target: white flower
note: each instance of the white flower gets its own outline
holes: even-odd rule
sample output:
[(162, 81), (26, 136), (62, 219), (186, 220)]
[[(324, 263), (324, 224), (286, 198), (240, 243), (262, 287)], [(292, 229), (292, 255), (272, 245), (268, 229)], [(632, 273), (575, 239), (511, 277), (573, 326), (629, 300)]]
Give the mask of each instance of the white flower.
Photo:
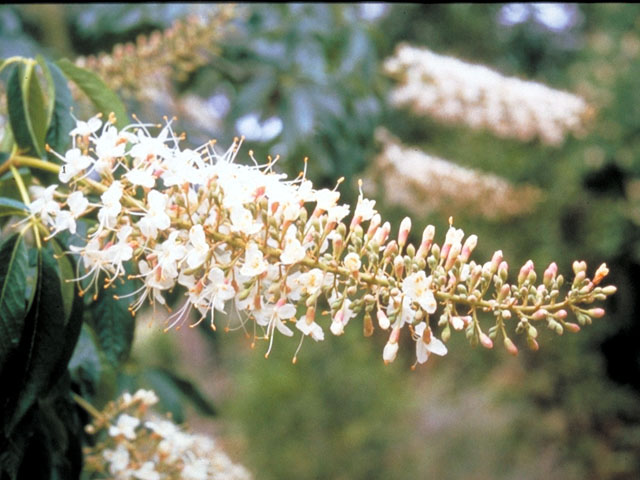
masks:
[(134, 440), (136, 437), (135, 429), (140, 423), (139, 419), (129, 415), (123, 412), (118, 418), (115, 425), (111, 425), (109, 428), (109, 435), (115, 437), (121, 435), (130, 440)]
[(83, 136), (87, 136), (97, 131), (101, 126), (102, 122), (97, 114), (86, 122), (77, 120), (76, 123), (76, 127), (70, 132), (70, 136), (75, 137), (76, 135)]
[(85, 169), (90, 166), (93, 162), (91, 158), (85, 155), (83, 155), (80, 149), (75, 148), (66, 152), (66, 153), (63, 159), (64, 162), (59, 173), (59, 178), (63, 183), (67, 183), (72, 178)]
[(202, 225), (198, 224), (190, 228), (189, 235), (190, 247), (187, 254), (186, 259), (188, 265), (191, 270), (202, 265), (206, 259), (210, 249), (209, 245), (206, 241), (205, 234)]
[(427, 326), (425, 322), (420, 322), (414, 329), (416, 344), (416, 351), (417, 361), (422, 364), (426, 362), (430, 353), (437, 354), (435, 355), (443, 356), (447, 354), (447, 349), (443, 342), (438, 339), (432, 334), (429, 331), (428, 335), (429, 341), (425, 341), (424, 337), (425, 330)]
[(190, 463), (186, 463), (181, 473), (181, 478), (184, 480), (206, 480), (209, 478), (208, 473), (208, 469), (209, 463), (208, 459), (204, 458), (199, 458)]
[(243, 275), (251, 278), (259, 275), (263, 273), (267, 270), (267, 262), (264, 261), (262, 252), (255, 242), (250, 242), (246, 249), (245, 256), (245, 260), (240, 272)]
[(167, 213), (167, 205), (169, 201), (169, 197), (156, 190), (151, 190), (147, 196), (147, 205), (148, 209), (146, 215), (137, 223), (143, 235), (151, 239), (155, 239), (159, 230), (163, 231), (169, 228), (171, 224), (171, 220)]
[(317, 203), (317, 208), (323, 211), (327, 211), (336, 205), (338, 200), (340, 196), (339, 192), (326, 189), (322, 189), (315, 192), (315, 199)]
[(76, 191), (71, 193), (67, 199), (67, 204), (69, 207), (70, 211), (74, 218), (77, 218), (83, 214), (86, 210), (89, 204), (88, 200), (86, 198), (81, 191)]
[(132, 185), (141, 186), (145, 188), (152, 189), (155, 185), (155, 178), (151, 169), (134, 168), (127, 173), (123, 177), (127, 178)]
[(125, 135), (119, 134), (115, 126), (110, 125), (105, 129), (99, 137), (95, 139), (94, 146), (97, 157), (102, 160), (110, 160), (114, 158), (122, 157), (125, 153), (126, 139)]
[(109, 470), (111, 474), (116, 475), (123, 471), (128, 467), (130, 459), (129, 453), (126, 447), (122, 444), (118, 444), (117, 448), (114, 450), (107, 449), (103, 451), (103, 456), (109, 465)]
[(160, 474), (155, 470), (155, 466), (154, 462), (148, 461), (143, 464), (139, 469), (132, 472), (134, 477), (140, 480), (160, 480)]
[(308, 323), (305, 317), (301, 317), (296, 323), (296, 327), (305, 335), (309, 335), (316, 341), (320, 341), (324, 340), (324, 333), (322, 328), (315, 321)]
[(356, 252), (351, 252), (345, 256), (343, 263), (346, 268), (351, 272), (356, 272), (360, 270), (361, 264), (360, 256)]
[(383, 350), (383, 360), (385, 364), (392, 363), (396, 358), (399, 348), (398, 342), (393, 343), (391, 342), (387, 342)]
[(293, 336), (293, 332), (290, 328), (286, 326), (282, 320), (290, 319), (295, 316), (296, 308), (291, 304), (280, 301), (277, 303), (264, 305), (261, 310), (256, 310), (254, 314), (257, 323), (262, 326), (267, 326), (267, 337), (270, 338), (276, 328), (283, 334), (287, 336)]
[(117, 217), (122, 210), (122, 206), (120, 202), (123, 192), (122, 184), (118, 181), (114, 181), (105, 192), (101, 195), (102, 207), (98, 213), (98, 218), (100, 222), (100, 228), (96, 231), (96, 235), (100, 233), (103, 228), (113, 228), (116, 224)]
[(296, 237), (297, 229), (292, 225), (288, 230), (285, 236), (285, 247), (280, 257), (282, 264), (286, 265), (290, 265), (298, 262), (305, 258), (306, 251), (300, 242)]
[(376, 202), (375, 200), (364, 199), (361, 193), (358, 199), (358, 203), (354, 212), (354, 219), (359, 217), (363, 221), (368, 221), (377, 213), (374, 207)]
[(431, 284), (431, 277), (427, 278), (424, 271), (419, 271), (408, 276), (403, 280), (402, 287), (403, 292), (411, 301), (416, 302), (421, 306), (426, 313), (434, 313), (437, 307), (437, 303), (433, 292), (430, 288)]
[(31, 213), (40, 216), (45, 223), (50, 225), (54, 223), (51, 215), (56, 215), (60, 210), (60, 205), (52, 198), (57, 187), (57, 184), (53, 184), (45, 189), (41, 187), (30, 187), (29, 192), (37, 199), (30, 203), (29, 208)]
[(239, 231), (248, 235), (252, 235), (261, 230), (262, 226), (260, 223), (254, 221), (253, 216), (249, 210), (240, 205), (234, 205), (230, 207), (231, 212), (230, 215), (232, 231)]

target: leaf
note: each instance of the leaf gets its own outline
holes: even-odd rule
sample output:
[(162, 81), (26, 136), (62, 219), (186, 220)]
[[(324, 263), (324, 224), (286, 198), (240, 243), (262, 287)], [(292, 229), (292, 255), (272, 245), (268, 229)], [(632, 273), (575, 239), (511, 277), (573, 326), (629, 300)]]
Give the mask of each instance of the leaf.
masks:
[(97, 335), (100, 347), (107, 359), (113, 366), (117, 366), (128, 358), (133, 340), (135, 325), (135, 320), (128, 309), (128, 302), (124, 300), (118, 300), (114, 298), (114, 294), (122, 296), (131, 292), (133, 288), (132, 282), (127, 282), (107, 291), (102, 292), (99, 298), (91, 304), (90, 309), (91, 314), (90, 323)]
[(64, 352), (66, 331), (65, 327), (64, 310), (60, 287), (60, 279), (57, 274), (55, 262), (51, 256), (46, 254), (44, 250), (38, 250), (36, 261), (38, 274), (32, 306), (26, 318), (23, 334), (19, 347), (19, 358), (22, 368), (16, 370), (19, 380), (15, 391), (19, 392), (16, 400), (10, 404), (6, 414), (5, 433), (9, 436), (15, 426), (34, 403), (57, 379), (52, 376), (57, 373), (58, 363)]
[(29, 210), (22, 202), (9, 198), (4, 197), (0, 197), (0, 217), (7, 216), (20, 215), (24, 216), (29, 214)]
[(23, 236), (17, 233), (4, 241), (0, 246), (0, 379), (8, 355), (17, 348), (20, 340), (25, 318), (26, 308), (25, 296), (26, 280), (28, 269), (28, 256)]
[(38, 155), (37, 142), (32, 132), (29, 122), (27, 107), (21, 81), (25, 74), (25, 69), (24, 65), (19, 65), (13, 69), (7, 87), (7, 104), (11, 129), (16, 143), (21, 152), (32, 155)]
[(216, 409), (212, 402), (198, 389), (194, 383), (184, 378), (179, 376), (167, 369), (163, 368), (155, 368), (156, 371), (166, 376), (168, 380), (174, 384), (177, 390), (178, 390), (203, 414), (213, 416), (217, 414)]
[(114, 92), (110, 90), (100, 77), (88, 70), (76, 66), (70, 61), (66, 59), (61, 59), (56, 63), (68, 79), (74, 82), (87, 96), (98, 110), (107, 118), (112, 111), (116, 117), (116, 126), (121, 129), (128, 124), (128, 118), (125, 107), (119, 98)]
[(30, 130), (38, 156), (42, 158), (45, 151), (44, 146), (46, 130), (48, 125), (47, 112), (40, 84), (36, 74), (34, 63), (28, 63), (25, 69), (25, 77), (23, 81), (23, 89), (27, 114), (28, 126)]
[(154, 390), (158, 396), (160, 408), (171, 413), (173, 420), (177, 423), (181, 423), (185, 420), (182, 398), (182, 396), (179, 390), (171, 379), (161, 371), (157, 369), (149, 369), (142, 372), (139, 382), (142, 388), (148, 388)]
[[(62, 72), (54, 63), (44, 61), (43, 59), (39, 59), (40, 64), (47, 78), (53, 93), (53, 101), (51, 107), (51, 114), (46, 135), (46, 142), (54, 151), (61, 152), (66, 149), (70, 141), (69, 133), (72, 129), (74, 125), (74, 121), (70, 113), (70, 110), (73, 102), (67, 81)], [(49, 160), (59, 163), (59, 159), (51, 153), (48, 153)]]

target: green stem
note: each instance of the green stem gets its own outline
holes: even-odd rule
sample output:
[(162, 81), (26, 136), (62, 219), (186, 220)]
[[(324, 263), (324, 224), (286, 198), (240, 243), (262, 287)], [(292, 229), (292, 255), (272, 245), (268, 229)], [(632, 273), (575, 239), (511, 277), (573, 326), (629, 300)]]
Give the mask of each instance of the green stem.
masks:
[[(14, 178), (22, 199), (24, 204), (28, 207), (30, 204), (30, 199), (26, 187), (20, 174), (14, 165), (10, 164), (9, 167), (12, 174)], [(32, 222), (34, 232), (34, 236), (38, 250), (42, 246), (37, 224), (34, 222)]]
[(92, 416), (97, 419), (103, 420), (105, 416), (86, 400), (82, 397), (72, 391), (71, 395), (74, 401)]

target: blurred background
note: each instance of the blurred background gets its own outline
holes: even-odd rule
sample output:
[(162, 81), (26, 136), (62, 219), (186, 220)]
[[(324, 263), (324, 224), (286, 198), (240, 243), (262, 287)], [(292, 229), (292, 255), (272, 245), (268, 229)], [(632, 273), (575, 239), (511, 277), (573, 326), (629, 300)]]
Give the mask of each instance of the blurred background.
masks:
[[(178, 129), (188, 132), (187, 143), (196, 146), (213, 137), (224, 147), (237, 135), (245, 135), (245, 152), (253, 148), (257, 159), (280, 155), (279, 168), (294, 177), (309, 157), (308, 177), (318, 186), (333, 187), (340, 176), (347, 178), (340, 191), (347, 202), (356, 200), (358, 177), (394, 230), (404, 215), (411, 215), (416, 233), (431, 222), (443, 235), (450, 215), (459, 229), (480, 236), (475, 259), (482, 264), (501, 248), (513, 269), (532, 258), (540, 272), (553, 260), (568, 277), (573, 259), (585, 259), (592, 270), (605, 261), (618, 292), (607, 306), (607, 315), (577, 334), (541, 332), (541, 351), (531, 354), (523, 344), (516, 359), (502, 350), (471, 349), (464, 338), (451, 338), (450, 353), (411, 372), (414, 350), (407, 344), (397, 362), (385, 368), (381, 358), (384, 334), (365, 340), (354, 322), (344, 337), (304, 345), (296, 365), (290, 364), (296, 344), (276, 340), (271, 357), (265, 361), (262, 343), (253, 350), (242, 332), (214, 334), (206, 328), (162, 334), (159, 320), (138, 319), (135, 347), (124, 371), (116, 372), (121, 390), (137, 385), (154, 387), (176, 419), (196, 429), (216, 431), (230, 455), (250, 468), (257, 479), (374, 479), (378, 478), (505, 479), (640, 479), (640, 307), (637, 293), (640, 265), (640, 6), (627, 4), (390, 5), (377, 3), (345, 5), (97, 4), (0, 6), (0, 55), (66, 57), (99, 73), (142, 120), (156, 122), (164, 115), (178, 115)], [(541, 135), (522, 138), (418, 112), (413, 104), (399, 105), (390, 99), (404, 78), (384, 68), (401, 43), (412, 45), (582, 97), (589, 106), (581, 120), (583, 128), (549, 143)], [(416, 179), (402, 173), (403, 158), (388, 160), (390, 143), (417, 154)], [(199, 388), (186, 403), (179, 380), (188, 379)], [(518, 115), (518, 94), (504, 92), (517, 100), (506, 104)], [(91, 114), (80, 105), (75, 115)]]

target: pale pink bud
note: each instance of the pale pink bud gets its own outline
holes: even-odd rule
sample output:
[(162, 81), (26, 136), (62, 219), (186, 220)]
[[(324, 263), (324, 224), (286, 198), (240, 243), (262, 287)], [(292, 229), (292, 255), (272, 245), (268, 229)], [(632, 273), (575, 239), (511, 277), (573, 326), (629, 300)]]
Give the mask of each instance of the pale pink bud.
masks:
[(457, 244), (452, 246), (450, 251), (447, 257), (444, 267), (447, 271), (451, 269), (454, 265), (457, 258), (458, 258), (460, 254), (461, 248), (459, 244)]
[(565, 322), (563, 326), (565, 327), (565, 329), (573, 333), (576, 333), (580, 331), (581, 329), (579, 325), (575, 323), (569, 322)]
[(577, 261), (577, 260), (573, 262), (572, 267), (575, 275), (578, 275), (580, 271), (581, 272), (582, 272), (586, 271), (587, 265), (586, 267), (586, 262), (582, 261)]
[(383, 358), (385, 365), (387, 365), (395, 360), (399, 349), (398, 343), (387, 343), (383, 350)]
[(411, 229), (411, 220), (409, 217), (405, 217), (402, 221), (400, 225), (398, 237), (398, 245), (402, 248), (406, 243), (409, 234)]
[(386, 241), (389, 235), (390, 231), (390, 224), (389, 222), (385, 222), (382, 226), (382, 227), (377, 230), (375, 235), (374, 237), (374, 241), (379, 245), (383, 245)]
[(368, 238), (372, 238), (378, 229), (381, 223), (381, 215), (376, 213), (372, 218), (369, 224), (369, 226), (366, 234)]
[(543, 277), (543, 281), (544, 285), (548, 287), (555, 278), (558, 270), (557, 264), (553, 261), (547, 268), (544, 273)]
[(417, 258), (425, 258), (429, 251), (431, 247), (435, 233), (435, 227), (432, 225), (428, 225), (423, 232), (421, 244), (417, 253)]
[(535, 320), (539, 321), (545, 319), (549, 314), (547, 310), (543, 309), (539, 309), (532, 315), (532, 319)]
[(478, 239), (476, 235), (472, 235), (467, 238), (464, 244), (461, 252), (460, 257), (463, 263), (468, 261), (471, 254), (477, 245)]
[(587, 311), (588, 315), (595, 318), (602, 318), (605, 314), (605, 310), (602, 308), (592, 308)]
[(532, 261), (528, 260), (522, 267), (519, 273), (518, 278), (518, 283), (521, 284), (526, 280), (529, 275), (530, 272), (534, 270), (534, 265)]
[(554, 316), (559, 319), (563, 319), (567, 318), (568, 314), (566, 310), (562, 309), (556, 312)]
[(504, 341), (504, 345), (510, 355), (517, 356), (518, 354), (518, 349), (511, 339), (509, 337), (505, 337)]
[(493, 347), (493, 342), (490, 337), (483, 332), (481, 332), (480, 335), (480, 342), (483, 347), (488, 349), (492, 349)]
[(494, 274), (498, 269), (502, 262), (503, 258), (503, 254), (501, 250), (497, 250), (499, 251), (494, 252), (491, 262), (491, 273)]

